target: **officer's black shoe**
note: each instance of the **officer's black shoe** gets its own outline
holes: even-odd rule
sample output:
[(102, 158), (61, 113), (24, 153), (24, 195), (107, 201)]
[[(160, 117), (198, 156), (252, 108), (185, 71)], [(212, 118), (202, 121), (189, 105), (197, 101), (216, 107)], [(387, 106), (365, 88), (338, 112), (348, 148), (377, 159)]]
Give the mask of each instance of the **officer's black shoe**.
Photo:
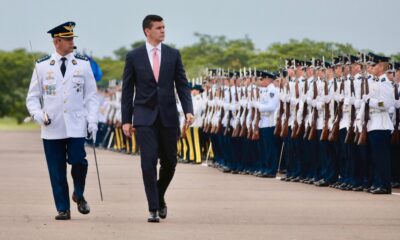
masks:
[(66, 211), (62, 211), (58, 212), (58, 214), (59, 215), (55, 216), (55, 220), (70, 220), (71, 218), (70, 211), (68, 210)]
[(160, 221), (159, 217), (157, 213), (157, 211), (150, 211), (150, 214), (148, 218), (148, 222), (158, 222)]
[(352, 190), (353, 186), (349, 184), (350, 185), (346, 185), (338, 189), (341, 189), (339, 190), (347, 191)]
[(317, 185), (315, 186), (321, 187), (325, 187), (329, 186), (329, 182), (325, 181), (326, 180), (322, 180), (313, 184)]
[(289, 181), (294, 182), (299, 182), (300, 181), (300, 177), (296, 177), (294, 178), (293, 178)]
[(167, 216), (167, 206), (163, 206), (165, 207), (161, 207), (159, 210), (159, 216), (161, 219), (165, 219)]
[(291, 179), (295, 178), (292, 176), (288, 176), (290, 177), (286, 177), (285, 180), (287, 182), (291, 181)]
[(227, 173), (231, 172), (231, 169), (228, 167), (223, 167), (222, 170), (223, 173)]
[(232, 170), (231, 173), (234, 174), (238, 174), (240, 172), (236, 170)]
[(286, 181), (286, 176), (283, 177), (282, 176), (280, 180), (282, 181)]
[(377, 188), (375, 189), (370, 191), (370, 193), (375, 194), (391, 194), (391, 190), (384, 188)]
[(76, 193), (73, 193), (72, 198), (72, 199), (76, 204), (77, 202), (77, 206), (78, 210), (81, 214), (89, 214), (90, 212), (90, 208), (84, 197), (83, 197), (80, 199), (77, 198), (75, 194)]
[(363, 191), (363, 187), (361, 186), (356, 186), (352, 188), (352, 191)]

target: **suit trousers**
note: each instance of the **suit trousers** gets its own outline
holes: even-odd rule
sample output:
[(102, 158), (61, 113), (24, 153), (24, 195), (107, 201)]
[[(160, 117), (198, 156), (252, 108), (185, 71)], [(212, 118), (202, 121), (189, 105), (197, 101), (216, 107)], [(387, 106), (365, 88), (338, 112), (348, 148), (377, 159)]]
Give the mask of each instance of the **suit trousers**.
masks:
[(86, 154), (84, 146), (85, 140), (84, 138), (69, 138), (63, 139), (51, 140), (43, 139), (44, 148), (53, 194), (57, 211), (65, 211), (70, 210), (69, 191), (66, 173), (67, 169), (67, 163), (72, 165), (71, 172), (74, 185), (74, 191), (78, 199), (83, 197), (88, 166), (88, 162), (85, 158)]
[[(169, 185), (174, 175), (177, 162), (177, 142), (179, 134), (179, 127), (167, 127), (163, 126), (159, 116), (158, 116), (155, 122), (150, 126), (136, 126), (136, 135), (138, 144), (140, 149), (142, 173), (146, 195), (148, 203), (149, 211), (155, 211), (165, 206), (164, 196)], [(160, 159), (159, 179), (157, 181), (157, 169), (158, 159)]]

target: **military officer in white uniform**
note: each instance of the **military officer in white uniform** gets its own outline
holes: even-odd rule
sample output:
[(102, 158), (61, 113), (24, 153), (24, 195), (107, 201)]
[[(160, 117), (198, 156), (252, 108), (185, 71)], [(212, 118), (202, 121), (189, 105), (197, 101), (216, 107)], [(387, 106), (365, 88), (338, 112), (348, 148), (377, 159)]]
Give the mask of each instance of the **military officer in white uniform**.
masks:
[(87, 58), (79, 55), (73, 55), (74, 43), (74, 36), (73, 30), (75, 22), (67, 22), (47, 31), (51, 34), (56, 52), (37, 61), (32, 77), (26, 101), (26, 106), (33, 119), (42, 126), (41, 133), (56, 207), (58, 214), (54, 219), (59, 220), (67, 220), (71, 218), (70, 211), (70, 204), (66, 172), (67, 163), (72, 165), (71, 172), (75, 189), (71, 197), (77, 203), (79, 212), (86, 215), (91, 211), (84, 197), (85, 180), (87, 173), (88, 164), (84, 147), (85, 138), (88, 132), (95, 136), (97, 131), (97, 119), (98, 105), (96, 95), (97, 88), (90, 64)]

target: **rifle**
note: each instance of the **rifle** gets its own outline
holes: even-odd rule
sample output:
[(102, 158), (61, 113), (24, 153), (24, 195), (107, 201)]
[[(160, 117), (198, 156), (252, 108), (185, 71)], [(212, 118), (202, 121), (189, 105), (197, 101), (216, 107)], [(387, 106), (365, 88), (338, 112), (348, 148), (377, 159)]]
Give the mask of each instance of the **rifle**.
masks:
[[(229, 108), (228, 112), (227, 121), (227, 125), (224, 132), (224, 136), (230, 135), (228, 134), (232, 132), (230, 121), (232, 116), (232, 112)], [(228, 98), (230, 102), (230, 104), (233, 104), (233, 101), (231, 101), (231, 97), (230, 84), (228, 86), (228, 93), (229, 91)]]
[[(290, 112), (290, 101), (285, 103), (285, 119), (282, 130), (281, 131), (280, 137), (282, 138), (286, 138), (288, 135)], [(290, 94), (290, 91), (289, 80), (286, 84), (286, 94)], [(283, 77), (283, 75), (281, 76)], [(283, 80), (283, 78), (281, 79)]]
[[(329, 134), (329, 128), (330, 110), (330, 103), (325, 103), (324, 108), (324, 126), (321, 135), (320, 140), (323, 141), (324, 141), (328, 140)], [(326, 79), (325, 78), (324, 87), (324, 92), (326, 98), (329, 94), (328, 84), (328, 80)]]
[[(339, 137), (340, 123), (341, 120), (343, 116), (343, 108), (344, 100), (340, 101), (335, 110), (335, 117), (331, 133), (330, 134), (328, 139), (332, 142), (337, 141), (338, 137)], [(343, 77), (339, 89), (339, 94), (344, 94), (344, 86), (345, 82)]]
[[(295, 111), (294, 123), (291, 136), (292, 139), (296, 139), (297, 137), (297, 135), (296, 134), (299, 128), (299, 125), (297, 119), (297, 115), (299, 108), (299, 104), (300, 104), (299, 102), (296, 104)], [(299, 99), (299, 82), (297, 77), (296, 76), (295, 91), (295, 95), (296, 99)]]
[[(362, 128), (359, 139), (358, 140), (358, 145), (365, 145), (367, 142), (367, 133), (368, 133), (367, 129), (367, 125), (370, 118), (369, 113), (369, 99), (365, 104), (364, 112), (364, 116)], [(366, 88), (364, 90), (365, 94), (369, 94), (369, 88), (368, 79), (364, 76), (362, 80), (364, 81), (362, 88)]]
[[(247, 135), (248, 129), (246, 124), (246, 120), (248, 113), (248, 109), (245, 105), (242, 113), (244, 121), (243, 122), (239, 136), (242, 137), (248, 136)], [(245, 83), (244, 85), (244, 95), (242, 91), (242, 93), (243, 95), (241, 96), (247, 100), (248, 100), (248, 98), (247, 87)]]
[[(253, 78), (250, 85), (251, 87), (251, 92), (249, 102), (253, 101), (255, 97), (254, 94), (253, 85), (254, 87), (254, 78)], [(247, 139), (248, 139), (252, 140), (251, 139), (253, 132), (253, 127), (251, 123), (247, 133)], [(250, 112), (251, 110), (250, 115), (250, 122), (252, 122), (254, 118), (255, 114), (255, 110), (254, 107), (251, 107)]]
[[(251, 139), (254, 140), (259, 140), (260, 135), (259, 128), (260, 116), (260, 112), (258, 108), (255, 108), (255, 119), (253, 131)], [(255, 101), (259, 101), (260, 96), (259, 95), (259, 89), (258, 84), (255, 84), (255, 91), (256, 89), (255, 97)]]
[[(284, 113), (284, 103), (281, 99), (280, 101), (279, 112), (276, 122), (276, 124), (274, 132), (275, 137), (276, 136), (280, 136), (282, 129), (282, 117)], [(281, 78), (280, 81), (279, 85), (280, 91), (279, 89), (281, 95), (284, 92), (283, 87), (283, 78)]]
[[(317, 129), (318, 111), (316, 106), (312, 108), (313, 118), (312, 117), (311, 127), (307, 127), (311, 130), (309, 130), (308, 140), (310, 141), (316, 139), (317, 133)], [(318, 96), (317, 79), (316, 74), (313, 80), (313, 99), (316, 100)], [(314, 71), (316, 73), (316, 70), (315, 68)], [(307, 135), (304, 136), (307, 137)], [(306, 132), (307, 134), (307, 131)]]
[[(400, 117), (400, 109), (398, 108), (396, 108), (395, 111), (395, 121), (394, 130), (392, 134), (391, 143), (392, 144), (394, 145), (399, 143), (400, 137), (399, 127)], [(394, 94), (396, 102), (398, 100), (399, 100), (398, 84), (394, 84)]]
[[(204, 113), (202, 125), (203, 129), (203, 132), (205, 132), (205, 130), (207, 127), (207, 118), (209, 111), (210, 107), (209, 104), (206, 103), (206, 107)], [(207, 100), (210, 99), (210, 92), (211, 92), (208, 87), (207, 85), (205, 90), (206, 92), (206, 98)]]
[[(353, 143), (355, 138), (355, 129), (354, 124), (356, 116), (356, 112), (355, 107), (353, 104), (351, 107), (350, 119), (350, 123), (345, 140), (345, 143)], [(351, 96), (355, 96), (354, 79), (351, 75), (350, 77), (350, 94)]]
[[(219, 106), (219, 111), (220, 113), (217, 126), (216, 127), (214, 133), (217, 134), (221, 133), (222, 129), (222, 119), (224, 115), (224, 110), (223, 106)], [(221, 85), (219, 90), (220, 94), (220, 99), (222, 99), (223, 100), (225, 95), (223, 78), (222, 81), (222, 85)]]
[[(233, 130), (232, 135), (232, 137), (238, 137), (240, 133), (241, 128), (240, 121), (240, 117), (242, 112), (242, 108), (239, 103), (238, 91), (241, 89), (239, 88), (238, 90), (237, 85), (237, 82), (235, 85), (235, 100), (237, 104), (239, 104), (239, 109), (236, 111), (235, 118), (238, 121), (236, 125)], [(235, 80), (239, 83), (240, 83), (239, 79)], [(243, 95), (241, 95), (242, 98)], [(243, 94), (242, 92), (240, 93)], [(240, 85), (238, 86), (240, 87)]]
[[(296, 138), (305, 133), (305, 123), (308, 112), (308, 105), (306, 101), (304, 101), (303, 105), (302, 118), (302, 122), (296, 133)], [(308, 82), (307, 78), (305, 78), (304, 87), (304, 95), (306, 95), (308, 90)]]

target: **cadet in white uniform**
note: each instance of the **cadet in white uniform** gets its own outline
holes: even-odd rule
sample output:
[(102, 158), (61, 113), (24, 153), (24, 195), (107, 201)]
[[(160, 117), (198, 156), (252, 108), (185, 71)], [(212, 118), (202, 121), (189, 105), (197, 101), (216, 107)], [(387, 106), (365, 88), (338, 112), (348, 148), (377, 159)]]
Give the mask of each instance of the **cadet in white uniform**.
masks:
[(96, 96), (97, 88), (90, 64), (87, 58), (79, 55), (73, 55), (74, 42), (73, 37), (74, 22), (67, 22), (48, 31), (52, 36), (56, 52), (37, 61), (32, 77), (26, 101), (26, 106), (33, 119), (42, 126), (41, 133), (56, 207), (58, 214), (54, 219), (59, 220), (70, 220), (70, 204), (66, 171), (68, 163), (72, 165), (71, 173), (74, 181), (74, 191), (71, 198), (78, 204), (78, 210), (83, 214), (87, 214), (91, 211), (84, 197), (84, 190), (88, 164), (84, 147), (85, 138), (88, 131), (95, 137), (97, 130), (97, 122), (98, 104)]
[(261, 115), (260, 116), (259, 128), (260, 132), (260, 138), (259, 142), (260, 146), (261, 166), (261, 177), (266, 177), (275, 178), (278, 168), (280, 145), (280, 138), (274, 135), (275, 125), (276, 124), (275, 117), (275, 112), (279, 105), (279, 88), (274, 85), (273, 81), (277, 78), (274, 74), (267, 72), (262, 72), (261, 74), (262, 78), (261, 85), (259, 88), (260, 95), (260, 99), (257, 105)]

